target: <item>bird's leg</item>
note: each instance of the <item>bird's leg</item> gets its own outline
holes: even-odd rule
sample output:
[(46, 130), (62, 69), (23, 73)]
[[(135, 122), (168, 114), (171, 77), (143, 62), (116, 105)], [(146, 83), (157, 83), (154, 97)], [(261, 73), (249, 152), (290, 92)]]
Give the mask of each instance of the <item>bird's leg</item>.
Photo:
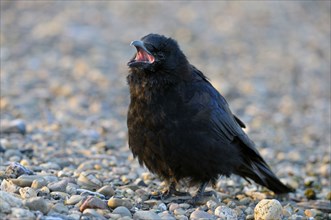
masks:
[(203, 203), (203, 197), (209, 197), (215, 195), (216, 197), (215, 192), (211, 191), (205, 191), (205, 189), (208, 184), (208, 182), (205, 182), (201, 184), (195, 196), (193, 197), (192, 198), (189, 202), (190, 203), (195, 205), (198, 204)]
[(161, 198), (162, 199), (166, 199), (172, 196), (172, 195), (179, 196), (187, 196), (190, 194), (186, 192), (181, 192), (176, 190), (176, 185), (175, 181), (171, 181), (171, 182), (168, 189), (164, 192), (162, 193)]

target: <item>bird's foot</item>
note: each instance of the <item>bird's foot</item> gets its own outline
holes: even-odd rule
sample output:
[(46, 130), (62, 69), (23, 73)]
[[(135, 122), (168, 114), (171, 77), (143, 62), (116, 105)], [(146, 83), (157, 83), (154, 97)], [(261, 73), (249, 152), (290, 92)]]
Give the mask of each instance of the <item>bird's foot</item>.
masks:
[(194, 206), (197, 205), (205, 204), (209, 199), (210, 201), (210, 197), (214, 196), (217, 197), (217, 194), (213, 191), (204, 191), (206, 192), (198, 193), (189, 200), (186, 202)]
[[(181, 192), (176, 190), (175, 185), (174, 183), (171, 183), (168, 189), (162, 193), (158, 195), (156, 195), (150, 196), (150, 199), (159, 199), (163, 201), (168, 199), (174, 196), (177, 197), (181, 197), (179, 198), (186, 197), (190, 197), (190, 194), (186, 192)], [(174, 199), (176, 199), (175, 197)]]

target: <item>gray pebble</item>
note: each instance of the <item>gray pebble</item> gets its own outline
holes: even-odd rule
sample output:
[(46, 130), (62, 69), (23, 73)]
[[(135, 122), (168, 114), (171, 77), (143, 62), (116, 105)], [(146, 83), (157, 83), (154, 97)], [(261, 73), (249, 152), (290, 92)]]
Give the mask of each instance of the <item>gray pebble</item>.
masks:
[(45, 214), (48, 212), (48, 207), (47, 203), (44, 198), (38, 197), (35, 197), (31, 198), (24, 200), (23, 201), (24, 206), (28, 207), (30, 210), (39, 211)]
[(15, 207), (19, 208), (22, 207), (23, 204), (21, 199), (15, 194), (9, 192), (5, 192), (3, 190), (0, 194), (0, 213), (10, 213), (11, 208)]
[(49, 191), (53, 191), (66, 192), (66, 188), (68, 184), (68, 181), (65, 179), (57, 182), (55, 182), (50, 183), (46, 186), (51, 190)]
[(69, 198), (69, 194), (68, 194), (64, 192), (54, 191), (50, 193), (50, 195), (53, 199), (58, 200), (67, 200), (65, 199)]
[(217, 216), (221, 218), (228, 219), (237, 219), (237, 215), (236, 211), (226, 206), (218, 206), (215, 210), (214, 214)]
[(93, 218), (91, 219), (106, 220), (108, 219), (106, 218), (96, 211), (97, 210), (91, 209), (85, 209), (83, 212), (83, 216), (89, 216)]
[(81, 201), (81, 199), (82, 201), (84, 197), (80, 195), (72, 195), (69, 199), (65, 200), (65, 204), (68, 205), (74, 205)]
[(258, 203), (254, 209), (254, 218), (257, 219), (273, 219), (275, 220), (282, 219), (283, 216), (282, 211), (282, 207), (279, 201), (274, 199), (263, 199)]
[(36, 217), (33, 212), (30, 211), (26, 209), (21, 208), (17, 208), (13, 207), (12, 209), (11, 207), (11, 216), (13, 219), (17, 219), (32, 220), (36, 219)]
[(115, 214), (120, 214), (122, 217), (127, 216), (131, 218), (132, 218), (132, 215), (128, 208), (127, 208), (123, 206), (118, 206), (120, 207), (115, 208), (112, 213)]
[(68, 214), (69, 209), (68, 209), (67, 205), (66, 207), (63, 203), (58, 203), (54, 204), (51, 208), (51, 209), (48, 214), (53, 212), (63, 214)]
[(160, 216), (162, 220), (175, 220), (177, 219), (168, 212), (169, 211), (165, 211), (159, 214), (159, 216)]
[(177, 215), (185, 215), (186, 211), (185, 210), (181, 208), (178, 208), (174, 210), (174, 214)]
[(210, 214), (204, 211), (199, 210), (195, 210), (197, 211), (192, 212), (190, 216), (190, 219), (194, 220), (203, 219), (216, 219), (216, 216)]
[(47, 185), (47, 181), (43, 178), (42, 177), (34, 180), (33, 181), (31, 184), (31, 188), (38, 189), (42, 188), (42, 187)]
[(52, 162), (48, 162), (46, 163), (41, 164), (38, 166), (42, 167), (43, 170), (61, 170), (61, 167), (56, 163)]
[(105, 202), (99, 198), (91, 196), (90, 196), (86, 198), (80, 206), (80, 211), (82, 212), (86, 209), (90, 208), (95, 209), (107, 209), (107, 207), (106, 202)]
[(161, 217), (154, 212), (152, 211), (140, 211), (140, 210), (135, 213), (134, 212), (133, 219), (136, 220), (161, 220)]
[(102, 185), (101, 181), (97, 178), (91, 173), (86, 172), (82, 172), (79, 176), (77, 180), (77, 184), (81, 186), (86, 189), (90, 190), (94, 190), (99, 189)]
[(28, 199), (26, 198), (36, 197), (37, 195), (37, 193), (33, 188), (29, 187), (23, 187), (25, 188), (20, 188), (19, 191), (20, 194), (22, 199)]
[(166, 211), (167, 210), (167, 206), (163, 203), (160, 203), (158, 206), (158, 210), (162, 211)]
[(42, 178), (41, 176), (37, 175), (25, 175), (25, 174), (20, 176), (16, 179), (12, 179), (11, 181), (15, 184), (22, 187), (31, 187), (32, 183), (34, 180)]
[[(6, 168), (5, 173), (6, 174), (8, 178), (16, 178), (24, 174), (28, 175), (32, 175), (33, 173), (34, 172), (17, 162), (13, 162)], [(4, 156), (6, 157), (6, 154), (11, 153), (9, 152), (16, 151), (11, 149), (6, 151)], [(19, 154), (21, 154), (20, 150), (19, 152), (18, 150)]]
[(97, 192), (102, 194), (108, 198), (112, 197), (115, 193), (115, 192), (112, 186), (108, 185), (106, 185), (97, 190)]
[(105, 196), (104, 195), (97, 192), (89, 191), (91, 190), (81, 189), (77, 189), (77, 191), (76, 189), (77, 193), (81, 193), (79, 194), (83, 196), (87, 196), (89, 195), (98, 197), (102, 199), (105, 199)]

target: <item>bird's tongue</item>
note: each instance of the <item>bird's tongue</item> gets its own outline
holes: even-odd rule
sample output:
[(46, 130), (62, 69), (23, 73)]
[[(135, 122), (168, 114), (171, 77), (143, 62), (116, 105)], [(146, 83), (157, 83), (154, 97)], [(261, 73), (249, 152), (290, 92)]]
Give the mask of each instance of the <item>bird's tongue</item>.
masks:
[(149, 54), (145, 51), (144, 50), (139, 48), (136, 55), (135, 60), (139, 62), (146, 62), (153, 63), (155, 59), (154, 58), (153, 56)]

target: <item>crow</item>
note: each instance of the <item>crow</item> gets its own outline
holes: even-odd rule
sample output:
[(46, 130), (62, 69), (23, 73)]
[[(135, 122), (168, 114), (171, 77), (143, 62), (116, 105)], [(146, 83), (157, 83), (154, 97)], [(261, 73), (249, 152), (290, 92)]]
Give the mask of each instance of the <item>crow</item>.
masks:
[(129, 148), (141, 165), (145, 165), (150, 171), (169, 183), (169, 188), (161, 195), (166, 198), (172, 195), (183, 195), (175, 189), (180, 180), (186, 180), (189, 186), (200, 184), (197, 194), (191, 198), (195, 203), (210, 193), (205, 191), (205, 187), (210, 183), (215, 184), (219, 176), (239, 175), (247, 180), (251, 179), (257, 183), (268, 188), (277, 194), (292, 192), (293, 189), (283, 184), (270, 169), (255, 147), (254, 142), (244, 133), (245, 124), (232, 113), (226, 100), (212, 85), (203, 73), (191, 65), (175, 40), (158, 34), (149, 34), (138, 40), (132, 41), (131, 45), (135, 46), (137, 51), (133, 58), (128, 63), (129, 73), (127, 77), (130, 93), (130, 101), (127, 118)]

